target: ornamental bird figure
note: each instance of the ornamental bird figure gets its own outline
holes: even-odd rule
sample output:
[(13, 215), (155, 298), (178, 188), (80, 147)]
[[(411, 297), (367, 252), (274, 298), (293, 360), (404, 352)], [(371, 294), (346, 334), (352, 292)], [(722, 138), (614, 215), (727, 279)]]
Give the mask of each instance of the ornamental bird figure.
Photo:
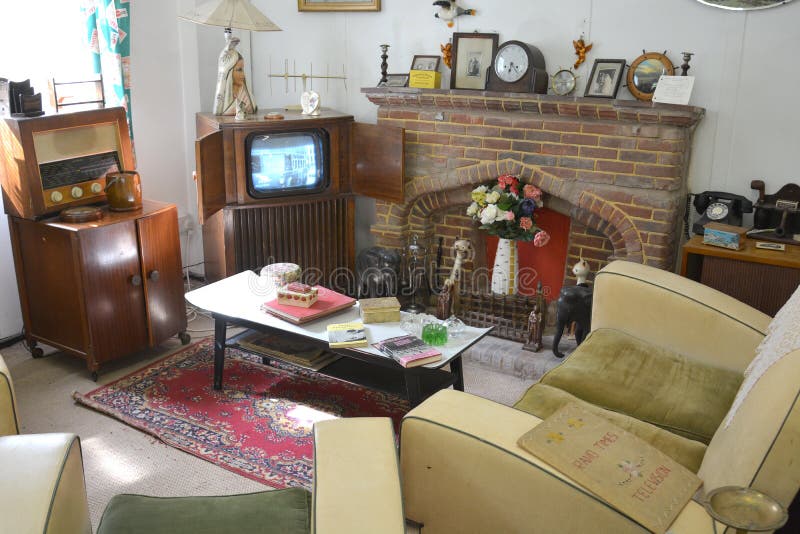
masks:
[(435, 17), (446, 21), (448, 27), (453, 27), (455, 18), (462, 15), (475, 15), (477, 10), (471, 9), (464, 9), (456, 5), (456, 1), (440, 0), (433, 2), (433, 5), (438, 7)]
[(586, 58), (586, 54), (593, 48), (593, 44), (586, 45), (582, 37), (576, 41), (573, 39), (573, 44), (575, 51), (575, 53), (578, 57), (574, 65), (575, 70), (584, 62)]

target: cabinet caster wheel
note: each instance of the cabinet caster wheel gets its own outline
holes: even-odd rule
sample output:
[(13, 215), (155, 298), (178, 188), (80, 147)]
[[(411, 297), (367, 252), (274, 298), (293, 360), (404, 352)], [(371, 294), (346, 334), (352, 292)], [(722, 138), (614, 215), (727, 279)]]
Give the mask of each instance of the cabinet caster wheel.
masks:
[(30, 350), (32, 357), (36, 359), (41, 358), (45, 355), (42, 348), (38, 347), (32, 347)]
[(191, 340), (191, 335), (186, 332), (179, 332), (178, 336), (183, 346), (184, 345), (188, 345)]
[(92, 373), (91, 371), (91, 378), (93, 382), (97, 382), (98, 378), (98, 373), (97, 371), (93, 371)]

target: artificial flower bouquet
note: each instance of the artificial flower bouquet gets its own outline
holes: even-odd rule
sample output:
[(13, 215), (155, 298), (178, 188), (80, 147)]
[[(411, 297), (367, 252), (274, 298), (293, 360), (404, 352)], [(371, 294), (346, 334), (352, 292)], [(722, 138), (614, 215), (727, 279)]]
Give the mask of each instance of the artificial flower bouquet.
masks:
[(481, 223), (480, 229), (486, 230), (490, 234), (506, 239), (520, 241), (533, 241), (534, 245), (540, 247), (546, 245), (550, 238), (549, 234), (536, 226), (535, 222), (536, 210), (542, 207), (542, 190), (532, 184), (520, 184), (519, 179), (511, 175), (503, 175), (488, 184), (479, 186), (472, 191), (471, 196), (473, 201), (467, 209), (467, 214)]

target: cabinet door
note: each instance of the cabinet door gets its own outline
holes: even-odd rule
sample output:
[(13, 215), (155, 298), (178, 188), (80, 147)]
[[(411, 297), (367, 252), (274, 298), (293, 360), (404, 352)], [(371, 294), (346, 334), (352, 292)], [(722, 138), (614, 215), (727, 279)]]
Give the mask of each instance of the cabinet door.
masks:
[(149, 329), (149, 344), (153, 346), (186, 329), (186, 322), (177, 211), (174, 206), (169, 209), (155, 213), (137, 220), (142, 270), (146, 299), (146, 310)]
[(135, 220), (129, 220), (80, 231), (80, 243), (83, 262), (83, 281), (88, 322), (90, 326), (90, 352), (89, 367), (96, 371), (98, 363), (112, 360), (146, 348), (148, 339), (145, 312), (145, 304)]
[(352, 189), (355, 193), (381, 200), (398, 203), (404, 202), (404, 132), (402, 128), (361, 123), (353, 123), (350, 151)]
[(203, 224), (207, 218), (224, 207), (226, 200), (223, 141), (223, 135), (221, 131), (215, 131), (195, 141), (196, 171), (195, 178), (197, 190), (198, 214), (199, 223)]

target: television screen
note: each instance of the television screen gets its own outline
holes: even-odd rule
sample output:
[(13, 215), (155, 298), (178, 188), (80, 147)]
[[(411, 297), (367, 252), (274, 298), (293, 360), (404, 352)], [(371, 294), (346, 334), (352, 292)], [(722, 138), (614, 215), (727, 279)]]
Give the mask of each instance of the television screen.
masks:
[(305, 192), (322, 192), (327, 186), (326, 156), (327, 152), (327, 134), (322, 130), (310, 130), (309, 131), (278, 133), (254, 133), (249, 136), (247, 142), (247, 152), (249, 171), (248, 188), (251, 195), (260, 198)]

